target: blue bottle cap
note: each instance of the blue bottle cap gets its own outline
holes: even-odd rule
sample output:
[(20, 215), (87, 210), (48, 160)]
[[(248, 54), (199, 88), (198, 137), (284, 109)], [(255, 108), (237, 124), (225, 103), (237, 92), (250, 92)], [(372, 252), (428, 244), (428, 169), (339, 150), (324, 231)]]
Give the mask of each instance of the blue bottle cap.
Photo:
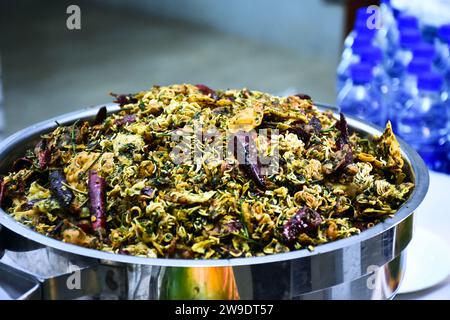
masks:
[(396, 20), (399, 16), (400, 16), (401, 12), (399, 9), (394, 6), (391, 6), (392, 8), (393, 15)]
[(354, 39), (351, 48), (354, 54), (358, 55), (362, 48), (368, 47), (372, 46), (372, 41), (373, 39), (364, 35), (357, 35)]
[(409, 15), (399, 15), (397, 19), (397, 25), (399, 30), (408, 29), (418, 29), (419, 27), (418, 20), (416, 17)]
[(436, 56), (436, 52), (435, 47), (431, 44), (423, 41), (413, 46), (412, 50), (413, 54), (413, 57), (422, 58), (433, 60)]
[(409, 49), (411, 49), (422, 41), (421, 32), (416, 29), (405, 29), (400, 31), (400, 43), (401, 47)]
[(435, 72), (426, 72), (418, 75), (417, 85), (419, 90), (435, 91), (439, 91), (442, 89), (443, 81), (443, 77), (439, 74)]
[(440, 39), (444, 41), (450, 39), (450, 24), (443, 24), (445, 25), (441, 25), (438, 29), (438, 35)]
[(450, 36), (443, 36), (442, 38), (441, 36), (441, 41), (445, 43), (449, 46), (450, 46)]
[(383, 57), (382, 51), (380, 48), (372, 46), (365, 46), (367, 47), (362, 47), (359, 51), (359, 56), (362, 62), (367, 63), (373, 66), (381, 62)]
[(365, 7), (361, 7), (356, 10), (356, 14), (355, 21), (362, 21), (366, 22), (367, 20), (371, 15), (372, 14), (367, 12), (368, 8), (366, 5)]
[(373, 72), (372, 67), (370, 64), (364, 63), (355, 63), (357, 64), (353, 64), (350, 68), (350, 73), (353, 83), (358, 84), (365, 84), (370, 82), (373, 78)]
[(361, 35), (373, 38), (375, 36), (377, 29), (373, 28), (369, 28), (369, 27), (366, 20), (357, 20), (356, 22), (355, 20), (354, 30), (358, 33), (356, 34)]
[(417, 75), (422, 73), (429, 72), (431, 71), (431, 67), (432, 63), (429, 59), (419, 58), (414, 57), (408, 65), (407, 69), (407, 73)]

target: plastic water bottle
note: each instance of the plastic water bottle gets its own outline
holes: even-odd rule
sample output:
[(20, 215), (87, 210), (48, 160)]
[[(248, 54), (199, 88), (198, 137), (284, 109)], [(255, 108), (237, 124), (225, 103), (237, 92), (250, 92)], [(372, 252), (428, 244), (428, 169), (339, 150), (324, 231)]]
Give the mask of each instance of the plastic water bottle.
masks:
[(397, 25), (399, 30), (408, 29), (418, 29), (419, 27), (419, 22), (416, 16), (403, 14), (405, 15), (400, 15), (397, 20)]
[(391, 1), (389, 0), (381, 0), (380, 3), (380, 7), (382, 19), (382, 25), (384, 30), (388, 30), (395, 23), (395, 19), (392, 6), (391, 5)]
[(437, 69), (444, 77), (446, 84), (446, 90), (450, 92), (450, 24), (446, 24), (448, 25), (443, 25), (439, 28), (438, 32), (438, 36), (435, 41), (436, 50), (437, 52), (437, 56), (435, 64)]
[(450, 57), (449, 47), (450, 41), (450, 24), (445, 24), (447, 25), (442, 25), (438, 30), (436, 39), (435, 40), (435, 45), (437, 53), (437, 66), (439, 67), (446, 64), (449, 61)]
[(388, 33), (392, 28), (396, 28), (396, 23), (391, 5), (391, 0), (380, 0), (380, 7), (382, 23), (382, 28), (377, 31), (376, 38), (376, 42), (379, 48), (383, 49), (383, 52), (387, 52), (389, 48)]
[(363, 48), (368, 47), (372, 45), (372, 38), (360, 35), (355, 38), (351, 48), (348, 48), (349, 51), (344, 51), (342, 56), (341, 61), (337, 69), (337, 81), (336, 86), (337, 92), (341, 92), (340, 91), (349, 77), (349, 68), (352, 64), (357, 63), (361, 60), (359, 56), (360, 52)]
[(430, 60), (423, 58), (418, 58), (414, 57), (407, 67), (407, 71), (405, 75), (398, 88), (391, 88), (395, 91), (392, 92), (392, 99), (388, 106), (388, 118), (391, 122), (394, 132), (397, 132), (397, 127), (398, 117), (401, 112), (404, 108), (408, 107), (408, 103), (409, 104), (416, 99), (418, 94), (417, 79), (421, 74), (430, 72), (431, 70), (432, 64)]
[(405, 4), (404, 2), (399, 4), (398, 1), (395, 0), (391, 0), (391, 6), (394, 17), (396, 19), (403, 13), (406, 11), (405, 8)]
[(385, 124), (386, 117), (380, 101), (380, 97), (372, 86), (373, 74), (372, 66), (366, 63), (355, 63), (350, 68), (350, 79), (348, 79), (344, 87), (338, 95), (337, 102), (343, 112), (368, 121), (381, 126)]
[(368, 38), (374, 39), (377, 31), (376, 29), (371, 29), (368, 27), (367, 20), (369, 16), (366, 12), (367, 8), (365, 7), (357, 10), (356, 20), (352, 30), (344, 40), (344, 47), (349, 48), (352, 46), (355, 39), (360, 36)]
[(418, 94), (416, 98), (411, 100), (400, 113), (398, 120), (398, 133), (402, 137), (417, 150), (429, 167), (430, 169), (444, 172), (448, 169), (447, 154), (447, 143), (449, 116), (448, 111), (448, 106), (442, 93), (443, 78), (440, 74), (433, 72), (427, 72), (419, 75), (417, 80)]
[(386, 55), (389, 57), (393, 57), (397, 50), (399, 50), (401, 46), (401, 34), (408, 30), (415, 30), (419, 32), (419, 23), (417, 18), (413, 16), (409, 15), (403, 15), (398, 16), (396, 23), (392, 24), (387, 32), (387, 37), (388, 45), (386, 48)]
[(401, 78), (405, 71), (407, 66), (412, 59), (413, 55), (412, 51), (415, 46), (422, 42), (421, 35), (419, 31), (415, 29), (404, 29), (400, 34), (400, 47), (397, 51), (393, 57), (388, 63), (388, 73), (393, 80), (393, 84), (396, 85)]
[(368, 20), (366, 19), (370, 16), (368, 12), (368, 7), (366, 6), (362, 7), (361, 7), (356, 10), (356, 19), (354, 20)]
[(449, 52), (450, 48), (450, 36), (447, 40), (448, 42), (446, 51), (441, 57), (436, 64), (437, 65), (437, 69), (443, 76), (445, 81), (445, 85), (446, 91), (450, 93), (450, 56)]
[(414, 58), (423, 59), (429, 60), (430, 61), (434, 63), (437, 56), (435, 46), (429, 43), (425, 42), (421, 42), (413, 47), (412, 50), (412, 54)]
[(361, 62), (366, 63), (372, 66), (373, 70), (373, 82), (374, 88), (378, 91), (380, 95), (383, 95), (385, 101), (389, 96), (390, 83), (390, 79), (384, 68), (383, 63), (383, 53), (381, 49), (377, 47), (369, 46), (360, 49), (359, 54)]

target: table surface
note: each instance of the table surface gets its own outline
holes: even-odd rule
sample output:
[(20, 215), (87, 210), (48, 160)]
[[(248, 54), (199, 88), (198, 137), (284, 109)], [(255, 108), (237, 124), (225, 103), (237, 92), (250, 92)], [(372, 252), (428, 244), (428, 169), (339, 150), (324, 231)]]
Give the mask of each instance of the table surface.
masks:
[[(417, 210), (415, 216), (415, 228), (419, 227), (427, 230), (431, 230), (434, 234), (450, 245), (450, 175), (443, 174), (434, 172), (430, 172), (430, 188), (424, 201)], [(430, 288), (418, 292), (401, 294), (397, 295), (396, 299), (409, 299), (420, 300), (443, 299), (450, 299), (450, 275), (445, 281)], [(450, 255), (450, 252), (443, 252), (442, 255)]]

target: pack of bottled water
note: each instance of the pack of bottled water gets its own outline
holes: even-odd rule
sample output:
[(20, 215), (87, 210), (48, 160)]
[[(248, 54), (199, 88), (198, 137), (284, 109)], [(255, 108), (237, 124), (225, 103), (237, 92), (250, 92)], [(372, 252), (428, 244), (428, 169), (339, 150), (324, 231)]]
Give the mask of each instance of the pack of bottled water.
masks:
[(450, 0), (382, 0), (379, 7), (374, 6), (361, 8), (357, 11), (354, 28), (345, 40), (342, 57), (337, 70), (337, 103), (343, 112), (357, 117), (382, 127), (390, 120), (395, 133), (416, 149), (431, 169), (450, 174)]

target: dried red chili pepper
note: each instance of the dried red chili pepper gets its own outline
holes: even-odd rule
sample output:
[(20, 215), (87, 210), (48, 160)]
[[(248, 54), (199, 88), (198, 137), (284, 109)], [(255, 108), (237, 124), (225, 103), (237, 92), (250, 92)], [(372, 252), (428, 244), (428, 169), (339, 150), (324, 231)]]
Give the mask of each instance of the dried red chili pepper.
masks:
[(218, 100), (219, 98), (215, 90), (214, 90), (203, 84), (196, 84), (195, 86), (197, 87), (202, 94), (206, 95), (210, 95), (214, 100)]
[(90, 205), (92, 216), (92, 227), (94, 231), (99, 233), (102, 236), (104, 236), (106, 232), (106, 181), (101, 177), (98, 174), (95, 170), (89, 170), (89, 176), (88, 180), (89, 194)]
[(224, 225), (224, 232), (227, 233), (231, 233), (241, 231), (239, 230), (243, 229), (243, 226), (241, 222), (236, 220), (233, 220), (229, 222), (225, 224)]
[(130, 255), (130, 252), (128, 250), (124, 249), (119, 249), (118, 253), (121, 254), (126, 255)]
[(121, 119), (117, 119), (115, 122), (116, 125), (121, 126), (131, 123), (134, 123), (136, 120), (136, 115), (132, 114), (133, 115), (126, 115), (122, 118)]
[(118, 103), (121, 107), (127, 104), (133, 103), (137, 103), (138, 101), (138, 99), (134, 98), (134, 95), (132, 94), (119, 94), (111, 93), (109, 94), (117, 99), (112, 102)]
[(27, 167), (31, 167), (33, 163), (33, 161), (27, 157), (22, 157), (15, 160), (12, 166), (12, 171), (15, 172)]
[(99, 109), (93, 122), (93, 126), (103, 123), (107, 116), (107, 108), (104, 106)]
[(323, 220), (319, 213), (312, 209), (306, 206), (304, 206), (298, 210), (296, 214), (292, 217), (284, 224), (282, 234), (282, 238), (285, 243), (291, 243), (295, 241), (299, 235), (303, 233), (310, 234), (313, 232), (315, 232)]
[(348, 144), (349, 142), (349, 132), (347, 122), (345, 117), (343, 113), (340, 113), (340, 119), (336, 122), (335, 127), (339, 130), (340, 134), (339, 138), (337, 140), (337, 145), (338, 149), (342, 149), (343, 145)]
[(312, 135), (314, 134), (318, 135), (322, 129), (322, 127), (321, 123), (319, 119), (313, 116), (310, 121), (306, 124), (299, 122), (294, 122), (291, 127), (287, 130), (297, 135), (304, 143), (308, 143)]
[(25, 193), (26, 185), (26, 181), (24, 179), (20, 178), (18, 178), (16, 182), (17, 190), (20, 193)]
[(3, 177), (1, 177), (0, 180), (0, 207), (2, 207), (3, 203), (6, 193), (6, 184)]
[(239, 165), (242, 170), (250, 177), (257, 186), (263, 189), (266, 189), (266, 184), (262, 174), (262, 168), (257, 156), (257, 151), (255, 145), (250, 140), (251, 138), (249, 134), (244, 132), (238, 132), (234, 135), (233, 139), (235, 143), (234, 154), (235, 158), (240, 162)]
[(80, 221), (75, 225), (79, 228), (82, 229), (85, 233), (89, 233), (92, 232), (92, 227), (88, 220), (84, 219)]
[(47, 139), (42, 139), (42, 140), (38, 142), (34, 149), (34, 152), (38, 160), (38, 165), (40, 170), (44, 170), (46, 169), (51, 158), (51, 152), (49, 148), (48, 149), (48, 144)]
[(61, 171), (56, 171), (49, 172), (49, 182), (51, 191), (58, 201), (62, 208), (69, 209), (71, 205), (74, 198), (73, 192), (67, 186), (67, 182), (64, 175)]
[(336, 153), (336, 158), (338, 162), (337, 167), (336, 165), (336, 170), (344, 168), (353, 162), (353, 152), (351, 146), (349, 142), (349, 134), (348, 125), (344, 115), (340, 112), (340, 119), (336, 122), (335, 127), (339, 130), (340, 134), (336, 141), (336, 144), (339, 150)]
[(299, 93), (294, 96), (296, 96), (300, 98), (300, 99), (307, 100), (312, 100), (312, 99), (309, 95), (301, 93)]

